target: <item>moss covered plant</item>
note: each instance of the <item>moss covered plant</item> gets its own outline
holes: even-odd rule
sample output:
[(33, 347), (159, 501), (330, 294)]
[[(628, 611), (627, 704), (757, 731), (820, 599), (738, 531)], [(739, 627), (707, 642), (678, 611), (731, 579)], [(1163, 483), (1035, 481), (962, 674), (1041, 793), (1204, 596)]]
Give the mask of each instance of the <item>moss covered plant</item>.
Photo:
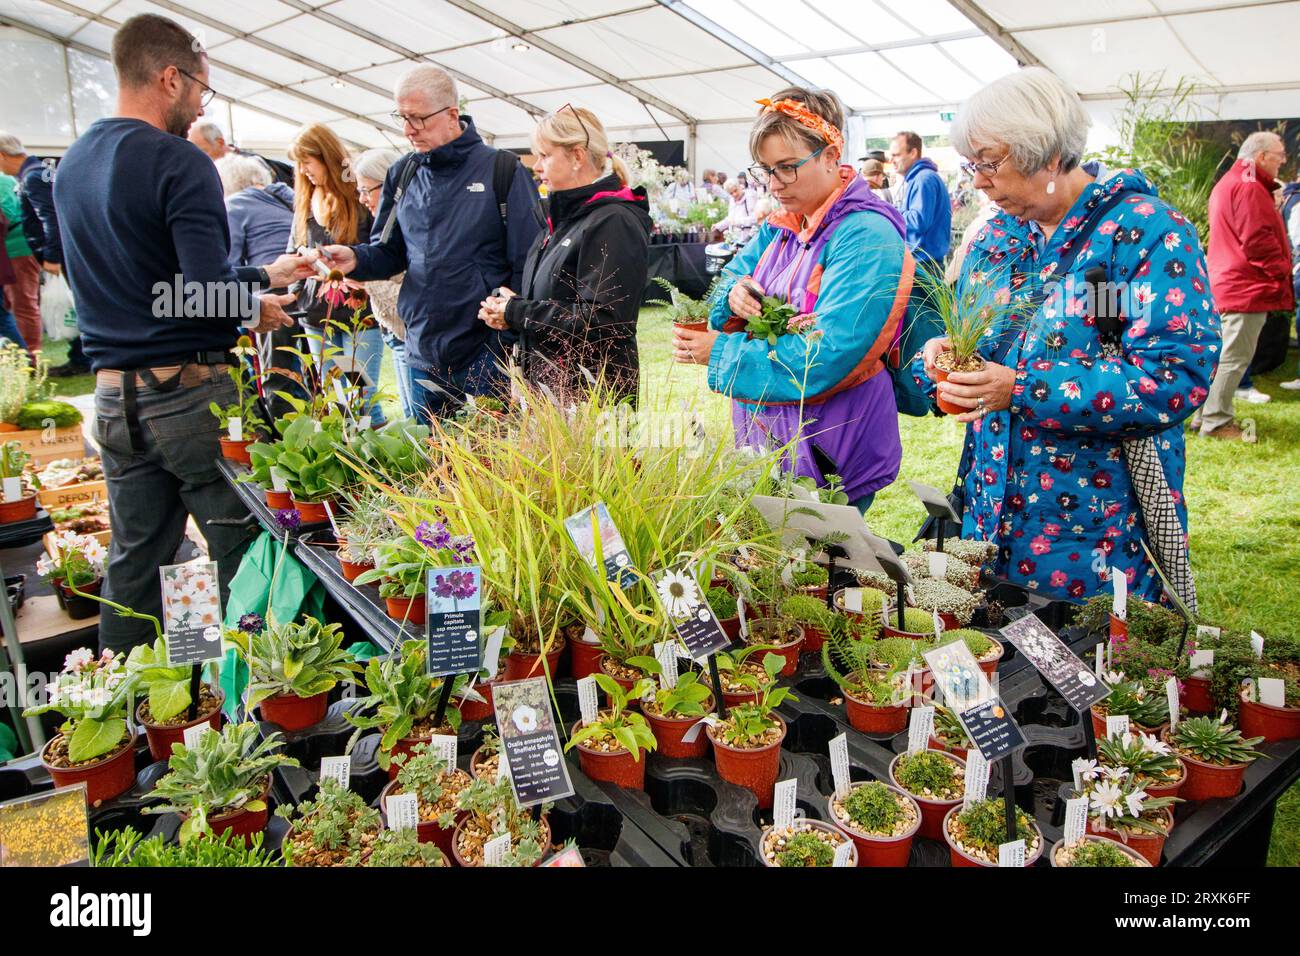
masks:
[(977, 661), (986, 661), (1000, 657), (1002, 653), (1002, 648), (999, 642), (977, 630), (966, 628), (961, 628), (956, 630), (946, 631), (942, 635), (943, 642), (947, 643), (959, 638), (963, 641)]
[(779, 606), (779, 613), (783, 617), (807, 628), (812, 628), (825, 632), (831, 627), (832, 620), (836, 617), (835, 612), (828, 608), (824, 600), (808, 595), (796, 594), (785, 598)]
[(894, 767), (893, 776), (899, 786), (915, 797), (933, 801), (947, 801), (961, 799), (964, 794), (964, 773), (962, 767), (953, 759), (939, 751), (926, 750), (900, 755)]
[[(1004, 799), (999, 797), (983, 800), (947, 817), (947, 833), (950, 840), (969, 856), (991, 865), (997, 865), (999, 847), (1008, 841)], [(1037, 827), (1026, 812), (1017, 806), (1014, 810), (1016, 831), (1010, 840), (1024, 839), (1025, 843), (1025, 858), (1028, 863), (1041, 849), (1042, 837)]]
[(729, 620), (738, 617), (738, 603), (736, 597), (729, 591), (721, 587), (713, 587), (708, 590), (706, 598), (711, 609), (720, 621)]
[(874, 837), (889, 838), (904, 836), (918, 824), (919, 816), (916, 807), (907, 797), (878, 780), (854, 785), (843, 798), (831, 798), (831, 808), (839, 823), (856, 832)]
[(797, 821), (790, 830), (784, 831), (769, 830), (764, 838), (763, 852), (769, 864), (774, 866), (793, 868), (833, 867), (836, 847), (848, 840), (847, 836), (828, 829), (817, 828), (806, 821)]

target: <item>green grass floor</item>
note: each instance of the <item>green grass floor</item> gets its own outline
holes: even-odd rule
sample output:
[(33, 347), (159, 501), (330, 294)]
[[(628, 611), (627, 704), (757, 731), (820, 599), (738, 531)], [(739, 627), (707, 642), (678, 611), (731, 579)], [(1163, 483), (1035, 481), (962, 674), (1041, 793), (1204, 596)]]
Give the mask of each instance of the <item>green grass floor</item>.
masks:
[[(1192, 555), (1202, 613), (1207, 621), (1236, 630), (1254, 629), (1264, 635), (1300, 636), (1294, 588), (1300, 583), (1300, 498), (1293, 489), (1300, 472), (1300, 394), (1279, 390), (1278, 382), (1296, 377), (1296, 352), (1291, 352), (1283, 368), (1256, 379), (1256, 387), (1274, 398), (1267, 406), (1237, 405), (1238, 420), (1252, 422), (1259, 441), (1253, 445), (1189, 436), (1186, 493), (1190, 514)], [(906, 481), (919, 480), (946, 491), (951, 487), (961, 448), (962, 427), (945, 418), (900, 417), (904, 454), (899, 481), (878, 493), (868, 520), (874, 531), (897, 541), (910, 541), (924, 515)], [(671, 330), (658, 309), (645, 309), (641, 315), (642, 409), (698, 410), (710, 427), (726, 428), (727, 402), (707, 389), (704, 368), (673, 364), (670, 352)], [(1279, 801), (1269, 860), (1271, 866), (1300, 866), (1300, 783)], [(57, 380), (57, 394), (74, 395), (93, 391), (93, 379), (85, 377)], [(53, 365), (65, 360), (67, 343), (51, 343), (47, 351)], [(393, 392), (393, 368), (386, 356), (381, 384)]]

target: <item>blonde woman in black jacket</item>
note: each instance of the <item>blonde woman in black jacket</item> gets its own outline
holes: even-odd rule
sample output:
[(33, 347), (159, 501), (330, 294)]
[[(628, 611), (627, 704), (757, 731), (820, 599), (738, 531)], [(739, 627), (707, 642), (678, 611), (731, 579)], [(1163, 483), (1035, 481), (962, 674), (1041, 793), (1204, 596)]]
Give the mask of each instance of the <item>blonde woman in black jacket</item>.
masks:
[(537, 173), (549, 189), (548, 229), (539, 235), (527, 256), (520, 292), (502, 288), (482, 303), (478, 317), (493, 328), (517, 334), (519, 362), (525, 377), (576, 399), (590, 385), (581, 367), (613, 388), (618, 398), (636, 398), (639, 376), (636, 325), (647, 276), (651, 221), (645, 190), (629, 188), (626, 164), (610, 153), (605, 129), (592, 112), (566, 106), (542, 119), (532, 137)]

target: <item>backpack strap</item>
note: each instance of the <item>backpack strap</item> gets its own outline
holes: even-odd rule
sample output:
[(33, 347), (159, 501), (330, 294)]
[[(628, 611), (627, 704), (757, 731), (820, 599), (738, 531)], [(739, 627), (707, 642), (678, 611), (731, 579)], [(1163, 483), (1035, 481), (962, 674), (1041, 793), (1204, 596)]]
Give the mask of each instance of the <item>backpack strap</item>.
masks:
[(381, 233), (379, 242), (384, 245), (390, 240), (397, 218), (397, 208), (406, 190), (418, 169), (419, 163), (419, 153), (409, 153), (406, 158), (397, 178), (392, 201)]
[[(522, 165), (516, 155), (508, 150), (498, 150), (494, 158), (493, 173), (493, 190), (503, 227), (508, 227), (509, 194), (517, 168)], [(535, 200), (531, 205), (532, 214), (542, 228), (546, 229), (546, 222), (541, 212), (540, 201)]]

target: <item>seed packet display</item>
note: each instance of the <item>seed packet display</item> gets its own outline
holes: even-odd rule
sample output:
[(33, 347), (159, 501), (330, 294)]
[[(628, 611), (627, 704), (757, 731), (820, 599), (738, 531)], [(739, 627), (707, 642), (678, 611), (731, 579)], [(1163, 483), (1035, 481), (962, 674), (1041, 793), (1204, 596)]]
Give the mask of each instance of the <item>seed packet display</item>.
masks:
[(1000, 629), (1001, 633), (1024, 655), (1054, 687), (1071, 707), (1084, 714), (1094, 704), (1105, 698), (1112, 689), (1086, 665), (1034, 614), (1027, 614), (1018, 620)]
[(0, 803), (0, 867), (55, 867), (87, 864), (89, 855), (89, 828), (86, 801), (86, 785), (82, 783), (74, 786)]
[(477, 673), (482, 668), (483, 644), (481, 629), (481, 568), (471, 565), (431, 569), (426, 573), (426, 631), (428, 646), (428, 674), (435, 676)]
[(574, 791), (569, 777), (557, 728), (553, 718), (545, 677), (493, 684), (493, 705), (509, 775), (519, 806), (527, 807), (572, 795)]
[(730, 642), (705, 598), (704, 592), (686, 564), (657, 573), (653, 578), (658, 597), (683, 644), (692, 658), (699, 659), (728, 646)]
[(185, 564), (164, 566), (159, 569), (161, 583), (163, 619), (168, 649), (168, 664), (175, 666), (195, 664), (220, 659), (223, 653), (222, 623), (217, 564), (213, 562), (193, 562)]
[(625, 544), (604, 503), (599, 503), (565, 519), (565, 526), (580, 553), (594, 567), (598, 566), (597, 553), (597, 541), (607, 580), (618, 583), (621, 588), (628, 589), (635, 583), (637, 577)]

